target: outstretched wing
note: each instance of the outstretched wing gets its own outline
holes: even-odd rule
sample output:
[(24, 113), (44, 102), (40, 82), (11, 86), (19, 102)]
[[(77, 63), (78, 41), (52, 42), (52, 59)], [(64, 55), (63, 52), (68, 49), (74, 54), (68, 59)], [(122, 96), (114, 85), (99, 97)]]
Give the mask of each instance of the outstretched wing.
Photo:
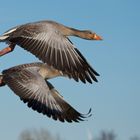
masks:
[(57, 119), (63, 122), (65, 121), (70, 122), (74, 121), (76, 122), (84, 120), (84, 118), (90, 116), (88, 113), (87, 116), (81, 114), (77, 111), (64, 100), (63, 98), (54, 88), (49, 82), (44, 80), (42, 76), (37, 73), (37, 72), (30, 69), (31, 70), (23, 70), (16, 72), (9, 72), (7, 71), (3, 72), (4, 76), (4, 80), (7, 85), (13, 90), (15, 94), (19, 96), (21, 100), (23, 100), (24, 103), (27, 103), (28, 107), (29, 107), (38, 112), (53, 118), (54, 120), (58, 120)]
[(88, 63), (84, 57), (74, 46), (71, 41), (58, 30), (54, 28), (50, 27), (46, 32), (46, 30), (42, 31), (39, 26), (30, 27), (30, 28), (26, 26), (25, 28), (21, 26), (20, 28), (13, 32), (13, 34), (9, 37), (9, 41), (17, 44), (30, 52), (43, 61), (57, 69), (68, 74), (76, 80), (80, 79), (81, 81), (85, 83), (87, 81), (91, 83), (92, 83), (92, 79), (93, 80), (97, 82), (96, 76), (100, 75), (88, 64)]

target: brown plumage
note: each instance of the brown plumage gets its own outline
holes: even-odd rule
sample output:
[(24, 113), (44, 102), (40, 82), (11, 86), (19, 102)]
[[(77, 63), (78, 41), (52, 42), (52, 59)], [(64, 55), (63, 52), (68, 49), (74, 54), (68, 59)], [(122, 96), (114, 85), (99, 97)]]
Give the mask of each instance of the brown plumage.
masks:
[(78, 30), (73, 28), (67, 27), (61, 24), (57, 23), (53, 21), (49, 21), (45, 20), (47, 21), (42, 21), (25, 24), (11, 29), (6, 32), (1, 36), (0, 37), (0, 42), (5, 42), (9, 43), (9, 46), (1, 51), (0, 52), (0, 56), (1, 56), (11, 51), (15, 48), (15, 45), (18, 45), (25, 49), (33, 54), (41, 60), (51, 66), (68, 74), (70, 76), (68, 77), (73, 77), (77, 82), (80, 78), (80, 80), (85, 83), (87, 81), (92, 84), (92, 80), (96, 81), (97, 82), (96, 76), (100, 75), (92, 68), (84, 57), (80, 52), (73, 44), (69, 39), (68, 36), (76, 36), (84, 39), (93, 40), (101, 40), (101, 37), (99, 36), (95, 33), (88, 30)]
[(68, 104), (50, 82), (47, 81), (48, 79), (59, 76), (68, 76), (61, 72), (51, 67), (46, 64), (42, 63), (37, 62), (39, 63), (33, 63), (20, 65), (6, 70), (4, 70), (0, 76), (0, 86), (8, 85), (11, 90), (13, 90), (14, 93), (19, 96), (21, 100), (25, 103), (27, 103), (28, 107), (29, 107), (38, 112), (53, 118), (54, 120), (58, 120), (62, 122), (66, 121), (69, 122), (73, 122), (73, 121), (77, 122), (82, 121), (86, 118), (92, 115), (90, 113), (91, 109), (88, 114), (82, 114), (75, 110), (72, 106)]

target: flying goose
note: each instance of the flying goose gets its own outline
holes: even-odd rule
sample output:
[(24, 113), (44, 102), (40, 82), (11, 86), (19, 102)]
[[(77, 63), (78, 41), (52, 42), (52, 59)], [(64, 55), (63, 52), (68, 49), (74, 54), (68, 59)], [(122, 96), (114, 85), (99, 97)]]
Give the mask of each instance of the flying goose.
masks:
[(68, 37), (69, 36), (74, 36), (89, 40), (102, 40), (102, 38), (95, 33), (91, 31), (87, 30), (80, 30), (65, 26), (54, 21), (44, 20), (46, 21), (40, 21), (17, 26), (7, 31), (2, 35), (0, 37), (0, 42), (5, 42), (9, 44), (6, 48), (0, 51), (0, 56), (4, 55), (14, 50), (15, 46), (18, 45), (25, 49), (33, 54), (41, 60), (49, 65), (54, 67), (56, 69), (66, 73), (77, 81), (81, 80), (82, 82), (86, 83), (87, 80), (90, 83), (92, 83), (92, 80), (97, 82), (96, 76), (100, 76), (99, 75), (90, 65), (84, 57), (80, 52), (73, 44)]
[(27, 103), (28, 107), (29, 107), (38, 112), (53, 118), (54, 120), (58, 120), (62, 122), (66, 121), (69, 122), (77, 122), (82, 121), (86, 118), (91, 116), (90, 111), (91, 113), (91, 108), (87, 114), (82, 114), (75, 110), (72, 106), (68, 104), (50, 82), (47, 81), (48, 79), (53, 78), (59, 76), (66, 76), (60, 71), (59, 71), (52, 67), (44, 63), (37, 62), (35, 63), (25, 64), (16, 66), (6, 70), (4, 70), (0, 76), (0, 86), (8, 85), (11, 90), (17, 95), (19, 96), (21, 100), (25, 103)]

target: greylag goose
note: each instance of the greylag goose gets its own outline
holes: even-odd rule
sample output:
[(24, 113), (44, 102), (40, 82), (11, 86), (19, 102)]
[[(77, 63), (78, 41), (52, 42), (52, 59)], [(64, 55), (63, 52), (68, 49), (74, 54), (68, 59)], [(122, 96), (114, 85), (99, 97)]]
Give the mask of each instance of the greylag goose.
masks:
[(97, 82), (96, 76), (100, 75), (92, 68), (84, 57), (80, 52), (73, 44), (69, 39), (68, 36), (74, 36), (89, 40), (102, 40), (102, 38), (95, 33), (91, 31), (87, 30), (80, 30), (68, 27), (53, 21), (49, 21), (45, 20), (46, 21), (41, 21), (30, 23), (29, 23), (15, 27), (9, 30), (2, 35), (0, 37), (0, 42), (5, 42), (9, 44), (6, 48), (0, 51), (0, 56), (4, 55), (14, 50), (15, 46), (18, 45), (25, 49), (33, 54), (41, 60), (51, 66), (66, 73), (77, 81), (81, 80), (82, 82), (86, 83), (87, 80), (90, 83), (92, 83), (92, 80)]
[(49, 79), (58, 76), (66, 76), (62, 72), (55, 69), (44, 63), (37, 62), (37, 63), (24, 64), (22, 65), (16, 66), (6, 70), (4, 70), (0, 76), (0, 86), (8, 85), (11, 90), (13, 90), (14, 93), (19, 96), (21, 100), (25, 103), (27, 103), (28, 107), (29, 107), (38, 112), (53, 118), (54, 120), (58, 120), (62, 122), (66, 121), (69, 122), (76, 122), (83, 121), (85, 117), (86, 118), (90, 116), (91, 109), (90, 108), (89, 113), (85, 114), (82, 114), (75, 110), (72, 106), (68, 104), (50, 82), (46, 81)]

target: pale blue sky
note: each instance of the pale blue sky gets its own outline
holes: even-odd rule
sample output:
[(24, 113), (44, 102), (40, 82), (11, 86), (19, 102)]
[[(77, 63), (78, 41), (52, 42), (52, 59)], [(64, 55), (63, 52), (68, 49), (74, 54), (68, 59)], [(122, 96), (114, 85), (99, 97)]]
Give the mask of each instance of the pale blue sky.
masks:
[[(63, 0), (56, 1), (52, 0), (42, 0), (38, 1), (30, 0), (21, 0), (23, 1), (15, 0), (10, 1), (8, 0), (0, 1), (0, 34), (12, 27), (17, 25), (32, 21), (36, 21), (46, 19), (51, 19), (69, 26), (81, 29), (90, 29), (101, 35), (105, 40), (98, 42), (84, 40), (72, 37), (71, 39), (77, 47), (84, 55), (92, 66), (100, 73), (99, 83), (89, 84), (84, 85), (81, 82), (77, 83), (73, 80), (62, 78), (51, 80), (52, 83), (68, 102), (79, 111), (85, 114), (91, 106), (93, 115), (89, 120), (78, 124), (74, 123), (70, 124), (57, 122), (33, 111), (20, 101), (18, 97), (7, 87), (0, 88), (0, 139), (7, 140), (17, 140), (19, 134), (23, 129), (41, 128), (45, 128), (54, 134), (60, 134), (61, 137), (66, 140), (87, 140), (87, 129), (91, 130), (94, 136), (98, 134), (102, 130), (114, 130), (119, 136), (119, 140), (128, 140), (129, 137), (135, 135), (140, 135), (140, 61), (140, 4), (140, 0), (81, 0), (73, 0), (69, 1)], [(0, 71), (15, 65), (30, 62), (38, 61), (39, 60), (19, 47), (16, 47), (14, 52), (0, 58)], [(1, 49), (7, 45), (1, 42), (0, 47)]]

